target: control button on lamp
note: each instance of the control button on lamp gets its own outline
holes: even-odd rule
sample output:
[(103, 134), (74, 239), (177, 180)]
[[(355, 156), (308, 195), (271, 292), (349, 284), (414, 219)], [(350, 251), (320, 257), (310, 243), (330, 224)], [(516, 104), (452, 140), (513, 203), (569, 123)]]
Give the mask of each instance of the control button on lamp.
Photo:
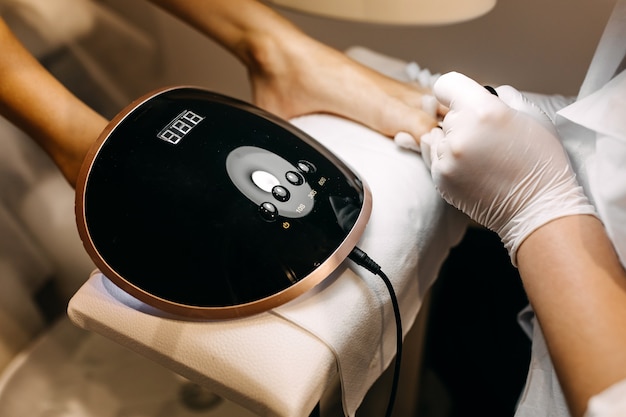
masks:
[(270, 222), (275, 221), (278, 216), (278, 211), (275, 205), (269, 202), (263, 202), (259, 207), (259, 212), (262, 218), (267, 221)]
[(308, 174), (315, 173), (317, 169), (311, 162), (304, 160), (300, 160), (297, 165), (298, 169), (303, 173)]
[(272, 194), (277, 201), (284, 202), (290, 199), (290, 192), (284, 187), (280, 185), (279, 185), (272, 187)]
[(304, 183), (304, 179), (302, 175), (299, 173), (292, 171), (288, 171), (285, 175), (286, 178), (291, 184), (296, 185), (301, 185)]

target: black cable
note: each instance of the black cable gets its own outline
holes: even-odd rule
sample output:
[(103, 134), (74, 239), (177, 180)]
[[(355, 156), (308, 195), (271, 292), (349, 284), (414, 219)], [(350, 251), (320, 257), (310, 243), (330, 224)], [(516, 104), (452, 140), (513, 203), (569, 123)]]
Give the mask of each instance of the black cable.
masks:
[(392, 303), (396, 324), (396, 354), (394, 368), (394, 373), (389, 400), (385, 416), (390, 417), (392, 413), (398, 388), (402, 353), (403, 336), (401, 318), (399, 304), (392, 284), (388, 277), (383, 273), (381, 267), (375, 262), (363, 251), (359, 248), (355, 247), (348, 257), (359, 265), (381, 278), (387, 287)]

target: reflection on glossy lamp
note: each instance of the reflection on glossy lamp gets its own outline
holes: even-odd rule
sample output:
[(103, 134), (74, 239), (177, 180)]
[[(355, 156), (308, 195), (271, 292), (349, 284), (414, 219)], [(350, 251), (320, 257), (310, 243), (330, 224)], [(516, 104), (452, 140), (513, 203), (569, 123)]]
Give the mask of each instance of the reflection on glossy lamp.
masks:
[(496, 0), (270, 0), (271, 3), (291, 9), (327, 17), (370, 23), (408, 25), (434, 25), (460, 22), (478, 17), (488, 12), (494, 7)]

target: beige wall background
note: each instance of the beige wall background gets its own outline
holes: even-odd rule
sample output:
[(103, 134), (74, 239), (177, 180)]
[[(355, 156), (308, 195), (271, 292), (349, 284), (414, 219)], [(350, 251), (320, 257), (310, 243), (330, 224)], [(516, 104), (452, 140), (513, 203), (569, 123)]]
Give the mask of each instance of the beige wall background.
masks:
[[(511, 84), (522, 90), (571, 95), (576, 94), (615, 0), (500, 0), (490, 13), (472, 21), (444, 26), (400, 27), (356, 23), (320, 18), (282, 9), (276, 9), (313, 37), (342, 50), (355, 45), (360, 45), (391, 56), (418, 63), (434, 72), (460, 71), (482, 81), (494, 84)], [(250, 98), (245, 70), (233, 57), (213, 42), (146, 2), (131, 2), (120, 0), (105, 0), (108, 4), (153, 35), (160, 46), (159, 66), (160, 71), (155, 84), (195, 84), (243, 99)], [(133, 87), (139, 90), (155, 86), (136, 82)]]

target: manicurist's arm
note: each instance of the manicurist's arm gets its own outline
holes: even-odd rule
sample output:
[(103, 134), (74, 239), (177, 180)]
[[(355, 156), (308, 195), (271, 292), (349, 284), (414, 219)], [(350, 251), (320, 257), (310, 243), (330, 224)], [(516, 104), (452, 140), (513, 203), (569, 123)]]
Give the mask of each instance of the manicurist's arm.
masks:
[(528, 295), (542, 328), (546, 342), (560, 382), (574, 416), (581, 416), (586, 409), (588, 400), (606, 388), (626, 378), (626, 275), (600, 221), (592, 216), (569, 216), (548, 223), (529, 235), (519, 248), (517, 257), (519, 269)]
[(0, 95), (0, 114), (32, 137), (50, 156), (60, 169), (67, 180), (74, 186), (80, 167), (88, 150), (108, 121), (78, 99), (53, 77), (21, 44), (14, 36), (4, 22), (0, 18)]
[(417, 138), (437, 124), (435, 118), (421, 111), (422, 91), (384, 76), (350, 59), (346, 55), (315, 40), (308, 36), (268, 6), (256, 0), (149, 0), (216, 41), (236, 56), (247, 67), (252, 87), (253, 98), (256, 104), (284, 118), (319, 112), (336, 114), (364, 124), (388, 136), (393, 136), (400, 131), (407, 131)]
[(566, 153), (547, 116), (511, 87), (498, 87), (499, 98), (490, 94), (480, 85), (457, 72), (442, 76), (433, 87), (437, 98), (451, 109), (443, 120), (442, 129), (434, 129), (422, 138), (423, 157), (429, 166), (436, 186), (444, 198), (482, 225), (498, 233), (519, 271), (530, 302), (540, 323), (547, 346), (572, 415), (579, 417), (586, 411), (590, 399), (618, 382), (626, 379), (626, 274), (600, 220), (577, 182)]

